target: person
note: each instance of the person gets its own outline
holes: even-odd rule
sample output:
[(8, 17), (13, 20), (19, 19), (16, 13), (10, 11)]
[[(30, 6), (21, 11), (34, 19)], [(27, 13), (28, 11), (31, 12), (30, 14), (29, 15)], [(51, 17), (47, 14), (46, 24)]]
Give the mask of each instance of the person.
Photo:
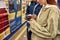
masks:
[[(42, 7), (43, 6), (38, 3), (37, 4), (37, 0), (32, 0), (29, 4), (28, 6), (27, 4), (26, 15), (31, 15), (29, 14), (36, 15), (37, 16)], [(27, 28), (28, 26), (27, 31), (27, 39), (30, 40), (31, 40), (31, 34), (32, 32), (28, 29), (30, 28), (30, 24), (28, 22), (27, 24)], [(27, 18), (27, 20), (28, 20), (28, 19)]]
[(60, 0), (58, 0), (58, 6), (60, 10)]
[(31, 3), (30, 2), (27, 6), (26, 13), (26, 15), (33, 14), (39, 15), (38, 14), (39, 12), (42, 7), (43, 6), (38, 3), (37, 2), (36, 0), (32, 0)]
[(32, 31), (31, 40), (60, 40), (60, 12), (57, 6), (57, 4), (55, 0), (36, 0), (42, 5), (44, 5), (39, 13), (38, 18), (37, 16), (36, 21), (33, 16), (34, 15), (30, 15), (31, 17), (32, 18), (28, 21), (26, 22), (30, 23), (30, 30)]

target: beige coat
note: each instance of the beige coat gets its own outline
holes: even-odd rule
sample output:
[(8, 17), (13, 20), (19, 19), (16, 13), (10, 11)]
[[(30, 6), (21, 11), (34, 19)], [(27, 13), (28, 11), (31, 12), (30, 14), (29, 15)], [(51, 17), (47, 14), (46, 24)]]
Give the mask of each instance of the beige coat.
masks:
[[(32, 19), (32, 20), (30, 24), (32, 26), (30, 28), (32, 32), (32, 37), (31, 38), (32, 40), (52, 40), (52, 38), (55, 38), (56, 40), (58, 40), (56, 39), (57, 38), (56, 36), (59, 34), (60, 34), (59, 30), (60, 31), (60, 27), (59, 27), (60, 26), (60, 21), (59, 19), (60, 17), (59, 14), (60, 12), (58, 11), (58, 8), (55, 7), (47, 7), (47, 8), (43, 8), (42, 11), (38, 19), (38, 17), (36, 21)], [(59, 25), (58, 25), (59, 24)], [(55, 37), (56, 37), (56, 38)], [(60, 38), (60, 37), (59, 38)]]

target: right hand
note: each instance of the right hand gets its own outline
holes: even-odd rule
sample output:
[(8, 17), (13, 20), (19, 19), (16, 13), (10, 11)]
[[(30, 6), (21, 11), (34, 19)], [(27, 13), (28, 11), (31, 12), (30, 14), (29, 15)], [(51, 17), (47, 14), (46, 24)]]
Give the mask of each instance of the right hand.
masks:
[(27, 19), (29, 22), (32, 17), (32, 14), (28, 14), (30, 15), (27, 15)]
[(27, 15), (27, 17), (28, 20), (32, 19), (36, 19), (37, 16), (34, 14), (31, 14)]

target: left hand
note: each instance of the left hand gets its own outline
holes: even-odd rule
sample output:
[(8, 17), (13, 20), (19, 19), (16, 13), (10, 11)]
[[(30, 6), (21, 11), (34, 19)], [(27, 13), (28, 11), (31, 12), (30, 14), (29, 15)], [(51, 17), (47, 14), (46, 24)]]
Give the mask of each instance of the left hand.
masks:
[(37, 17), (34, 13), (32, 16), (32, 19), (36, 19)]

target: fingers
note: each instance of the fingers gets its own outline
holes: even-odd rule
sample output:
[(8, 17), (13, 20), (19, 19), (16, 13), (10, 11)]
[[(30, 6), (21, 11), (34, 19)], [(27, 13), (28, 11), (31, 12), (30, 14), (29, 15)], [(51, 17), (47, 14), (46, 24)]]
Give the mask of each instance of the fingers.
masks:
[(31, 14), (27, 15), (27, 20), (31, 21), (29, 20), (34, 19), (36, 20), (37, 16), (34, 14)]
[(28, 14), (30, 15), (26, 15), (28, 16), (32, 16), (32, 14)]
[(32, 21), (32, 20), (31, 18), (30, 21), (26, 21), (30, 24)]

